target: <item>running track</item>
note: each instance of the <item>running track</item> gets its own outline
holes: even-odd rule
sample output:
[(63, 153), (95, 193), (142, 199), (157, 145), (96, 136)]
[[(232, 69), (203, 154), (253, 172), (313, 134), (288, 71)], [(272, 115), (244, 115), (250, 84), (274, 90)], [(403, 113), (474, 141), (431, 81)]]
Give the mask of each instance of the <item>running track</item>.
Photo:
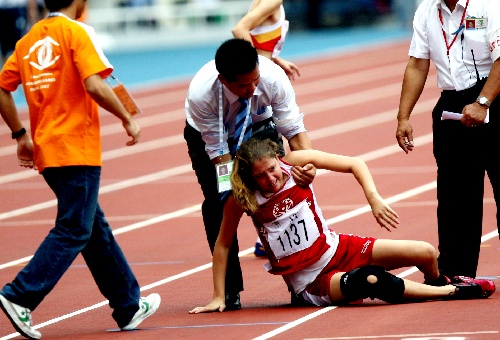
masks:
[[(255, 258), (252, 253), (256, 234), (248, 219), (244, 219), (239, 231), (241, 258), (245, 281), (241, 311), (195, 315), (188, 314), (189, 309), (210, 302), (212, 292), (210, 254), (206, 243), (200, 210), (202, 196), (190, 164), (182, 134), (184, 123), (183, 103), (188, 83), (187, 78), (134, 89), (134, 95), (144, 112), (137, 120), (142, 128), (142, 141), (134, 147), (125, 147), (127, 138), (116, 118), (106, 112), (102, 113), (103, 154), (104, 160), (100, 202), (145, 293), (158, 292), (162, 297), (162, 305), (155, 315), (141, 324), (139, 330), (125, 333), (118, 331), (110, 315), (111, 311), (96, 287), (82, 259), (78, 258), (52, 292), (33, 314), (34, 321), (45, 339), (345, 339), (500, 339), (497, 314), (500, 309), (499, 292), (487, 300), (443, 301), (397, 305), (388, 305), (379, 301), (365, 300), (364, 304), (338, 308), (290, 307), (288, 291), (280, 278), (267, 274), (263, 268), (264, 260)], [(299, 106), (306, 114), (305, 121), (314, 147), (325, 151), (361, 157), (366, 160), (374, 176), (379, 192), (400, 215), (400, 227), (391, 233), (377, 226), (367, 207), (362, 191), (351, 175), (319, 173), (314, 183), (315, 191), (329, 225), (338, 232), (372, 235), (379, 238), (420, 239), (437, 245), (436, 220), (435, 164), (432, 155), (430, 111), (438, 95), (434, 71), (412, 117), (416, 148), (407, 156), (397, 147), (395, 139), (396, 115), (402, 77), (407, 59), (408, 40), (365, 49), (358, 53), (338, 52), (298, 60), (303, 76), (294, 82)], [(1, 214), (0, 285), (11, 280), (31, 256), (52, 225), (56, 213), (54, 196), (36, 171), (20, 169), (16, 164), (15, 147), (11, 142), (3, 142), (0, 149)], [(496, 278), (500, 275), (494, 201), (488, 181), (486, 185), (483, 242), (478, 275)], [(0, 339), (19, 338), (4, 315), (0, 315)], [(422, 276), (411, 267), (394, 273), (421, 282)], [(8, 128), (2, 123), (0, 130), (2, 141), (10, 140)], [(27, 126), (27, 113), (21, 113)]]

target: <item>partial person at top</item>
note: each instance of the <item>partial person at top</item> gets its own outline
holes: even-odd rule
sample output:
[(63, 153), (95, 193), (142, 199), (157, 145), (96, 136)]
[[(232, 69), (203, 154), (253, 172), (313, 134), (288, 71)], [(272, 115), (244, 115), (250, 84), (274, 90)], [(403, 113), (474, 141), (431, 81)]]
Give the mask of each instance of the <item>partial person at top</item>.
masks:
[(284, 70), (290, 80), (294, 80), (296, 75), (300, 76), (299, 68), (293, 63), (279, 57), (286, 35), (288, 31), (289, 23), (285, 18), (285, 12), (282, 0), (253, 0), (248, 12), (232, 29), (232, 33), (234, 37), (250, 41), (257, 50), (258, 54), (266, 57), (272, 60)]

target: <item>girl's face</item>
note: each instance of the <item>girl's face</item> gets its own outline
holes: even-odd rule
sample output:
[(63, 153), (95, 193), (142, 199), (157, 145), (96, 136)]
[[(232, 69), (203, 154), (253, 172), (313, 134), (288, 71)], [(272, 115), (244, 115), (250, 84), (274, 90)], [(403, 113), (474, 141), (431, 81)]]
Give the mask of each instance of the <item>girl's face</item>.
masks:
[(266, 197), (266, 194), (273, 194), (278, 192), (282, 187), (284, 183), (284, 177), (277, 157), (273, 158), (265, 158), (257, 160), (253, 163), (252, 170), (252, 175), (263, 196)]

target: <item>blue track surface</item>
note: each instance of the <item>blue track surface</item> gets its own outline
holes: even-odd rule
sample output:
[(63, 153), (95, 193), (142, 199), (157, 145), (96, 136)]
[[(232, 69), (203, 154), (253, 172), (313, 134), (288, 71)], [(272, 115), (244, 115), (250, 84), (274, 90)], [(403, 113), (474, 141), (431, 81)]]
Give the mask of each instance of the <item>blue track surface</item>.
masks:
[[(114, 73), (126, 86), (131, 88), (178, 79), (188, 78), (194, 75), (200, 67), (210, 60), (214, 58), (215, 52), (220, 43), (177, 48), (173, 47), (142, 51), (120, 52), (106, 52), (107, 57), (114, 67)], [(409, 40), (411, 36), (409, 31), (396, 26), (386, 26), (382, 27), (360, 27), (348, 29), (335, 29), (304, 32), (289, 32), (281, 56), (287, 59), (294, 60), (320, 54), (353, 49), (362, 46), (372, 46), (384, 42), (405, 39)], [(26, 106), (22, 92), (18, 90), (14, 95), (16, 103), (21, 106)]]

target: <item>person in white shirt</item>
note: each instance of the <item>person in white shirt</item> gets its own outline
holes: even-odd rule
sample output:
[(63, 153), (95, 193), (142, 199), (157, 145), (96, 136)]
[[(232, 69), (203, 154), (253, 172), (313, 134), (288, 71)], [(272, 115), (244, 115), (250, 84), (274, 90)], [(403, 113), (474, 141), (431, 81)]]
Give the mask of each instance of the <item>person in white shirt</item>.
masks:
[[(226, 41), (218, 48), (215, 58), (202, 67), (191, 81), (185, 104), (186, 122), (184, 137), (187, 143), (189, 155), (204, 196), (202, 212), (207, 238), (211, 251), (213, 251), (222, 219), (223, 206), (228, 192), (222, 192), (218, 186), (216, 166), (231, 161), (234, 154), (230, 152), (237, 145), (241, 144), (242, 140), (234, 138), (237, 115), (241, 105), (239, 99), (243, 98), (249, 100), (248, 122), (243, 124), (246, 132), (251, 131), (252, 138), (264, 139), (268, 138), (280, 144), (281, 153), (284, 154), (282, 136), (287, 139), (291, 150), (310, 149), (312, 145), (304, 127), (303, 116), (295, 100), (295, 93), (289, 79), (283, 70), (269, 59), (258, 55), (256, 50), (248, 40), (234, 38)], [(235, 237), (230, 253), (226, 281), (226, 304), (229, 309), (240, 309), (239, 292), (243, 291), (243, 282), (238, 255), (238, 241)], [(295, 170), (296, 176), (306, 185), (310, 183), (315, 173), (315, 167), (307, 166)]]
[(437, 165), (437, 180), (439, 253), (439, 266), (442, 273), (450, 277), (458, 275), (476, 277), (481, 243), (485, 171), (487, 173), (493, 188), (497, 209), (500, 201), (500, 162), (497, 155), (500, 145), (500, 102), (496, 99), (500, 89), (500, 0), (424, 0), (417, 9), (414, 19), (414, 31), (409, 52), (410, 59), (405, 71), (399, 106), (396, 138), (400, 147), (407, 153), (415, 148), (410, 115), (423, 90), (432, 60), (437, 70), (437, 84), (443, 91), (432, 113), (433, 125), (433, 150)]

